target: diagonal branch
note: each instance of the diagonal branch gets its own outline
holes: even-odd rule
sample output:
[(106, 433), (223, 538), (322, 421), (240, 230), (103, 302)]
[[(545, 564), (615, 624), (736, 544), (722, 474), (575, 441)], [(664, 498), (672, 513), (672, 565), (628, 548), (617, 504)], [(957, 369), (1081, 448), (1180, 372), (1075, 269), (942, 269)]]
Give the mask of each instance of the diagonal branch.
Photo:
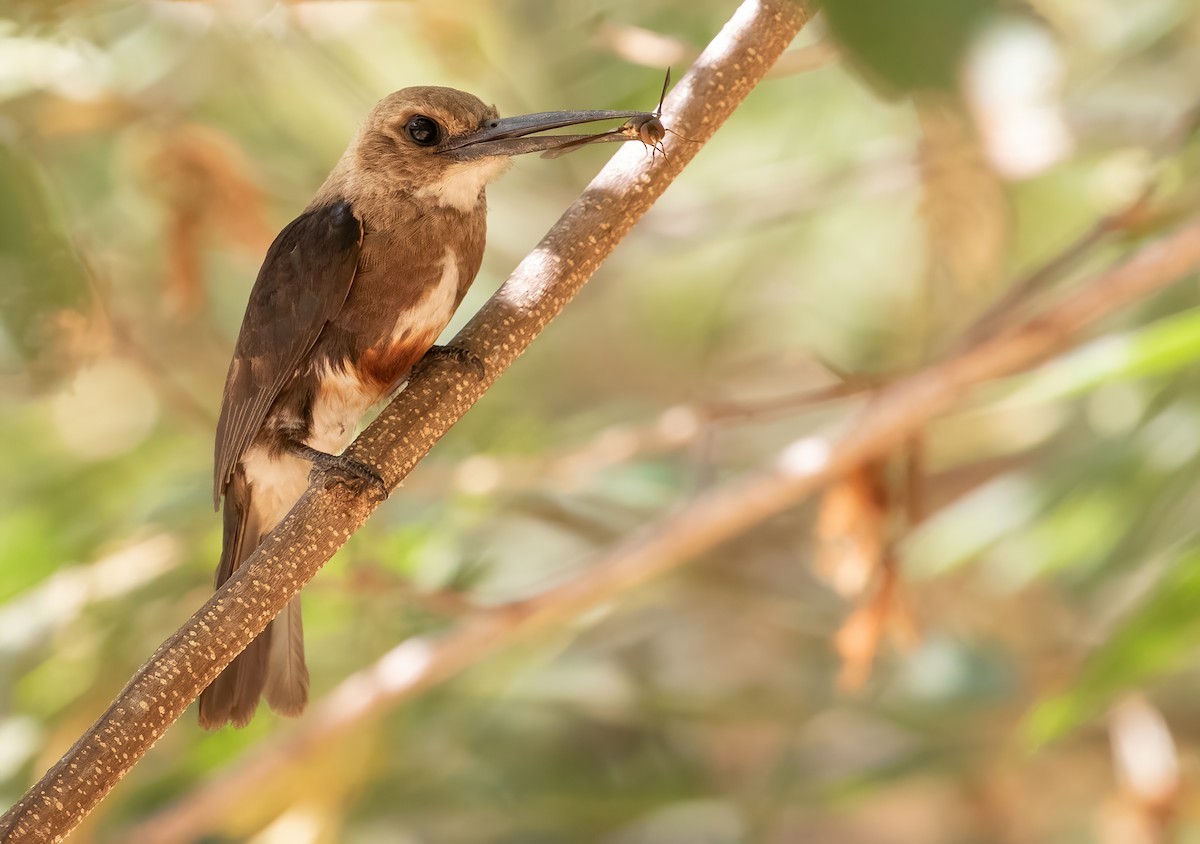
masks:
[(795, 442), (781, 452), (772, 467), (705, 494), (596, 559), (572, 580), (525, 600), (474, 613), (446, 633), (410, 639), (338, 686), (302, 723), (259, 748), (205, 786), (131, 830), (125, 839), (133, 844), (161, 844), (195, 838), (218, 825), (222, 817), (247, 794), (260, 794), (259, 785), (367, 721), (443, 682), (524, 636), (577, 618), (798, 503), (847, 470), (899, 447), (976, 385), (1030, 368), (1079, 341), (1097, 323), (1128, 305), (1162, 289), (1200, 267), (1200, 220), (1199, 216), (1173, 234), (1151, 244), (1117, 266), (1093, 278), (1037, 316), (1002, 330), (995, 338), (978, 341), (942, 361), (879, 390), (842, 437), (814, 437)]
[[(380, 503), (351, 493), (345, 486), (317, 480), (244, 566), (141, 667), (110, 707), (65, 755), (0, 820), (0, 843), (60, 841), (110, 791), (199, 694), (319, 570)], [(348, 449), (349, 456), (377, 466), (390, 488), (395, 488), (442, 435), (455, 423), (564, 307), (699, 149), (700, 143), (682, 144), (667, 140), (668, 157), (651, 157), (630, 145), (619, 152), (454, 341), (483, 360), (487, 374), (480, 380), (449, 366), (433, 366), (415, 374), (409, 386)], [(797, 33), (809, 15), (809, 3), (792, 0), (746, 0), (667, 99), (663, 121), (694, 141), (706, 141), (760, 80)]]

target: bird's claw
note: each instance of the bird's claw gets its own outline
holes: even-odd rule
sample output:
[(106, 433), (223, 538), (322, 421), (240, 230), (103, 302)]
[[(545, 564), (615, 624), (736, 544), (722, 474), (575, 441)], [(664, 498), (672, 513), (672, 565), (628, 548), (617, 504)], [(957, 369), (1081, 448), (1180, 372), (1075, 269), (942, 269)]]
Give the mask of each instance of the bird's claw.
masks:
[(433, 364), (439, 358), (449, 359), (465, 368), (471, 369), (477, 376), (480, 381), (486, 376), (486, 368), (482, 359), (472, 351), (458, 346), (446, 345), (435, 345), (430, 347), (421, 361), (423, 365)]
[(335, 455), (326, 453), (302, 444), (295, 444), (290, 448), (293, 453), (310, 461), (314, 466), (309, 480), (315, 480), (318, 474), (325, 474), (324, 485), (326, 489), (335, 484), (344, 485), (357, 495), (362, 495), (373, 489), (376, 497), (382, 500), (387, 498), (389, 493), (387, 485), (379, 473), (369, 465), (344, 455)]
[(330, 455), (331, 461), (323, 461), (324, 466), (314, 460), (314, 470), (326, 473), (325, 488), (338, 484), (344, 485), (357, 495), (363, 495), (370, 491), (381, 500), (386, 499), (389, 493), (387, 484), (376, 470), (364, 463), (341, 455)]

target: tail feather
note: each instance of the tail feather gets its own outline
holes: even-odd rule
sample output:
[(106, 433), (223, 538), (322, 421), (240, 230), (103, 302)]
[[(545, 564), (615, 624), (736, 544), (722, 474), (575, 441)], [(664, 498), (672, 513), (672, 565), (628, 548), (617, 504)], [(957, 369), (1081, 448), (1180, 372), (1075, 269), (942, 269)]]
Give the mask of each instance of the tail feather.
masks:
[(309, 676), (305, 660), (300, 599), (298, 595), (290, 601), (288, 605), (271, 624), (272, 634), (265, 692), (266, 701), (274, 711), (287, 716), (300, 715), (308, 702)]
[(249, 724), (256, 710), (266, 680), (271, 636), (271, 630), (269, 625), (266, 630), (250, 643), (201, 695), (199, 705), (199, 723), (203, 729), (217, 729), (229, 722), (240, 728)]
[[(242, 651), (202, 693), (199, 700), (199, 724), (206, 729), (215, 729), (229, 723), (241, 728), (250, 722), (265, 691), (268, 703), (276, 711), (286, 715), (299, 715), (307, 702), (308, 674), (304, 662), (303, 638), (298, 595), (268, 627)], [(252, 490), (240, 465), (235, 471), (225, 491), (223, 549), (216, 576), (216, 586), (220, 587), (254, 551), (270, 528), (261, 524), (250, 499)]]

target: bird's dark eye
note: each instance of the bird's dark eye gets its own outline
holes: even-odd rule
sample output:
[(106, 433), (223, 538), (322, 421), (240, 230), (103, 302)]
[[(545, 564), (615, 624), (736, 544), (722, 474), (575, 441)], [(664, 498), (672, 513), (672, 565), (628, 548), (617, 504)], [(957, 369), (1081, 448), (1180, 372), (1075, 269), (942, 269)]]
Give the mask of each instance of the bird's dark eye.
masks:
[(411, 118), (406, 125), (405, 130), (410, 139), (419, 146), (427, 147), (436, 145), (440, 142), (442, 134), (441, 128), (435, 120), (424, 116), (418, 115)]

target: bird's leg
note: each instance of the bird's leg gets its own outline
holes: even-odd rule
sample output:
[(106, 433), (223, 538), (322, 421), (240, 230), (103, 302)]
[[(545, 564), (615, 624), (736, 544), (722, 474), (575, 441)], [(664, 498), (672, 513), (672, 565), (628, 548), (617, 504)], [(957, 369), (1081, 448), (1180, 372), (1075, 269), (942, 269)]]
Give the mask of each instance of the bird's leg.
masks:
[(342, 455), (335, 455), (320, 451), (301, 442), (289, 439), (284, 444), (285, 451), (293, 455), (311, 461), (315, 471), (340, 472), (345, 477), (332, 479), (336, 482), (344, 483), (353, 489), (356, 494), (362, 494), (368, 487), (375, 487), (381, 498), (388, 498), (388, 487), (376, 470), (364, 463)]
[(417, 368), (433, 364), (439, 359), (449, 359), (463, 367), (473, 370), (480, 381), (487, 375), (485, 365), (480, 357), (470, 350), (458, 346), (448, 345), (432, 345), (418, 363)]

